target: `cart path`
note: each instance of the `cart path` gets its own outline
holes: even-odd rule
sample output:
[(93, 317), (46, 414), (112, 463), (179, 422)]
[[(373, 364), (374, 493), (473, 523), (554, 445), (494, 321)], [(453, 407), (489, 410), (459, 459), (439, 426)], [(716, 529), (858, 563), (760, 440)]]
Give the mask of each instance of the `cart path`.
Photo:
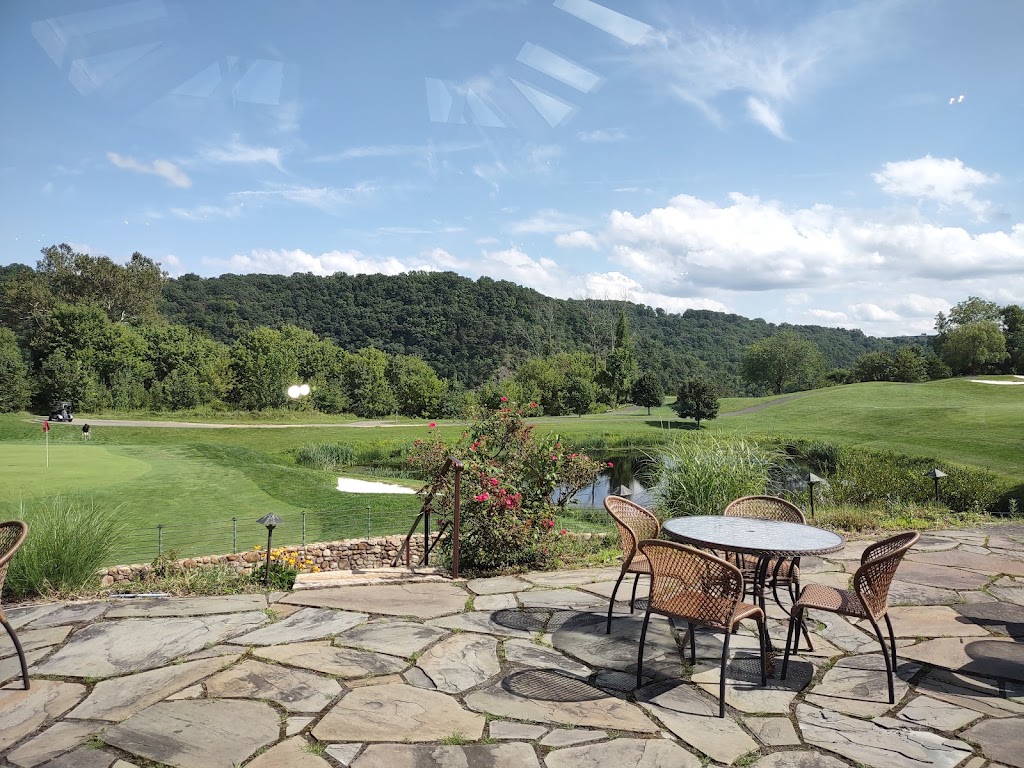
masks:
[(811, 392), (801, 392), (780, 397), (770, 401), (751, 406), (735, 411), (720, 414), (718, 418), (723, 418), (755, 413), (770, 407), (778, 405), (800, 398), (807, 396)]
[[(88, 419), (78, 419), (72, 423), (51, 421), (51, 427), (66, 427), (79, 428), (86, 422), (92, 427), (141, 427), (205, 429), (276, 429), (299, 428), (365, 428), (411, 426), (407, 424), (397, 424), (387, 421), (359, 421), (339, 423), (302, 423), (280, 424), (248, 424), (136, 420)], [(37, 417), (31, 421), (40, 423), (45, 419)]]

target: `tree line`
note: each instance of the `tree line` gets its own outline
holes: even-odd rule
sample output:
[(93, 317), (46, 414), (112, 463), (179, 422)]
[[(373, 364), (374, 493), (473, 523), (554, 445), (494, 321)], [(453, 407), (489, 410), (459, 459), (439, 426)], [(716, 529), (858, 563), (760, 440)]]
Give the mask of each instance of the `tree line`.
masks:
[[(47, 409), (55, 400), (71, 400), (81, 410), (273, 409), (287, 406), (376, 418), (397, 413), (414, 417), (450, 417), (462, 413), (469, 402), (498, 403), (502, 396), (537, 405), (547, 415), (582, 414), (631, 402), (649, 409), (661, 404), (665, 393), (677, 394), (677, 413), (698, 419), (715, 418), (718, 396), (786, 392), (851, 381), (913, 381), (987, 371), (1020, 372), (1024, 362), (1024, 310), (971, 297), (937, 318), (936, 335), (925, 341), (872, 339), (857, 331), (806, 326), (777, 326), (724, 313), (689, 311), (680, 315), (626, 302), (552, 299), (510, 283), (483, 278), (475, 281), (449, 273), (412, 273), (395, 276), (337, 274), (330, 277), (258, 275), (168, 279), (158, 263), (136, 252), (124, 265), (58, 245), (44, 249), (35, 268), (18, 264), (0, 268), (0, 410)], [(286, 388), (296, 383), (310, 383), (311, 396), (291, 403)]]

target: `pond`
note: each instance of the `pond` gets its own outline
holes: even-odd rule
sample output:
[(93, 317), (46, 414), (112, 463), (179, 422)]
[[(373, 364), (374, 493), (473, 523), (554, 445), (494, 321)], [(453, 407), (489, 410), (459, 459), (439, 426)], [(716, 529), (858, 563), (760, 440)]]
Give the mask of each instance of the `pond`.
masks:
[[(603, 470), (594, 483), (578, 493), (572, 506), (581, 509), (604, 509), (604, 498), (610, 495), (621, 495), (636, 503), (649, 508), (654, 502), (650, 491), (655, 461), (644, 454), (611, 454), (600, 457), (602, 461), (609, 462), (613, 465)], [(556, 491), (555, 498), (559, 497), (560, 491)], [(628, 493), (624, 493), (622, 489), (628, 489)]]

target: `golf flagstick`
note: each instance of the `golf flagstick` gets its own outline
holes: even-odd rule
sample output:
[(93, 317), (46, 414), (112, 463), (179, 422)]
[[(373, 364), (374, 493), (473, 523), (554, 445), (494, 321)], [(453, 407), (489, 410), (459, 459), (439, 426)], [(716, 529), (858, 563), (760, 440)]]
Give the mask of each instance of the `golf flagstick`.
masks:
[(48, 440), (50, 428), (49, 420), (44, 420), (43, 425), (43, 430), (45, 438), (46, 454), (46, 466), (48, 469), (49, 463)]

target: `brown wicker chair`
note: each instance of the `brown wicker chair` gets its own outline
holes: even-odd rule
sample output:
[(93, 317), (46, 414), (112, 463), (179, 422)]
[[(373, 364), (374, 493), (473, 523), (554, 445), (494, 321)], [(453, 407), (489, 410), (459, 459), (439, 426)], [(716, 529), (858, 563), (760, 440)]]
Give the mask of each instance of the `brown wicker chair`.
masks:
[(610, 633), (612, 615), (617, 591), (627, 572), (635, 575), (630, 604), (630, 613), (634, 613), (639, 576), (643, 574), (650, 575), (650, 566), (646, 558), (638, 549), (638, 541), (645, 539), (655, 539), (660, 535), (661, 526), (656, 516), (644, 507), (619, 496), (607, 496), (603, 504), (615, 522), (618, 529), (623, 550), (622, 570), (617, 580), (609, 601), (606, 634)]
[[(895, 637), (888, 611), (888, 592), (895, 573), (904, 556), (920, 537), (919, 532), (911, 531), (888, 538), (865, 549), (859, 567), (853, 577), (854, 590), (842, 590), (812, 583), (804, 587), (793, 607), (781, 677), (785, 680), (790, 653), (798, 651), (800, 634), (793, 631), (794, 623), (802, 620), (803, 612), (808, 609), (822, 610), (846, 616), (868, 619), (880, 644), (887, 668), (889, 703), (894, 704), (894, 674), (897, 664)], [(877, 620), (884, 616), (888, 631), (891, 657)]]
[(637, 667), (637, 688), (641, 685), (645, 639), (651, 612), (687, 621), (690, 646), (691, 664), (696, 662), (695, 625), (723, 631), (724, 639), (721, 667), (719, 718), (725, 715), (726, 671), (731, 636), (741, 620), (754, 619), (757, 623), (760, 648), (762, 686), (767, 684), (766, 630), (764, 613), (759, 606), (743, 602), (744, 582), (742, 573), (736, 566), (707, 552), (677, 543), (646, 539), (639, 543), (640, 550), (651, 566), (652, 584), (641, 633)]
[[(806, 524), (806, 520), (802, 511), (791, 502), (777, 497), (760, 495), (740, 497), (730, 502), (723, 512), (723, 516), (741, 517)], [(779, 598), (778, 589), (783, 586), (789, 593), (791, 601), (795, 602), (800, 589), (800, 558), (771, 559), (768, 564), (769, 581), (765, 586), (770, 585), (775, 602), (786, 611)], [(726, 558), (734, 562), (743, 572), (748, 584), (754, 585), (759, 558), (749, 554), (737, 554)], [(801, 626), (808, 645), (813, 650), (811, 639), (805, 625)]]
[[(28, 531), (27, 524), (19, 520), (0, 522), (0, 593), (1, 593), (9, 564), (14, 555), (26, 539)], [(14, 630), (8, 621), (0, 604), (0, 621), (13, 642), (19, 658), (24, 686), (27, 691), (30, 687), (30, 683), (24, 651)]]

